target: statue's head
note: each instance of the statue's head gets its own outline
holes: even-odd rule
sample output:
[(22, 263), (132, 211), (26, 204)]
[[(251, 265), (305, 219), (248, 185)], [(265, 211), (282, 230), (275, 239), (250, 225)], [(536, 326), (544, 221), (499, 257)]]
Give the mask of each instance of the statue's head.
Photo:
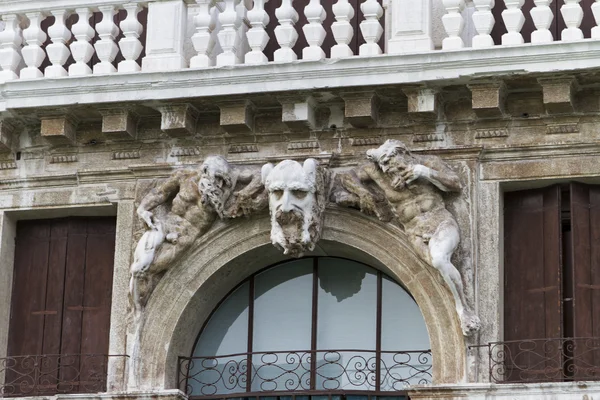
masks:
[(400, 188), (405, 185), (404, 180), (401, 176), (401, 173), (414, 164), (415, 160), (406, 146), (401, 141), (390, 139), (376, 149), (367, 150), (367, 159), (375, 163), (382, 171), (390, 176), (394, 181), (394, 186)]
[(198, 188), (200, 192), (202, 203), (211, 206), (222, 219), (224, 215), (225, 204), (235, 187), (235, 178), (230, 165), (222, 156), (208, 156), (200, 167), (200, 178), (198, 184)]
[(322, 176), (318, 170), (318, 162), (313, 159), (308, 159), (302, 164), (292, 160), (285, 160), (276, 165), (270, 164), (264, 165), (262, 169), (262, 180), (269, 195), (269, 204), (272, 225), (271, 234), (271, 239), (274, 245), (283, 249), (284, 253), (296, 257), (300, 257), (307, 251), (312, 251), (320, 235), (322, 213), (324, 204), (323, 197), (324, 186)]

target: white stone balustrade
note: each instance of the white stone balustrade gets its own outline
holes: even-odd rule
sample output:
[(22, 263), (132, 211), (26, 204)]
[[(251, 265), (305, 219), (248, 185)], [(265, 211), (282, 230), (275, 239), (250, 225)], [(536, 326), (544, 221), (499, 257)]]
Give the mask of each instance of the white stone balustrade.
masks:
[[(263, 65), (271, 62), (290, 63), (297, 60), (314, 61), (362, 56), (375, 57), (383, 53), (398, 54), (444, 51), (475, 51), (479, 49), (521, 45), (525, 42), (522, 30), (528, 18), (526, 39), (530, 36), (531, 45), (600, 39), (600, 0), (596, 0), (584, 9), (580, 0), (565, 0), (557, 14), (554, 0), (532, 0), (533, 6), (528, 14), (523, 12), (524, 0), (359, 0), (311, 0), (299, 6), (298, 0), (278, 0), (277, 9), (267, 7), (273, 0), (43, 0), (23, 0), (22, 10), (14, 1), (0, 4), (0, 83), (7, 81), (123, 73), (166, 72), (191, 68), (198, 69), (241, 65)], [(596, 26), (581, 26), (585, 12), (593, 14)], [(558, 17), (565, 21), (566, 28), (561, 32), (551, 31), (554, 22)], [(492, 34), (499, 13), (507, 31)], [(328, 33), (336, 42), (330, 49), (323, 46)], [(388, 36), (382, 47), (383, 23), (388, 27)], [(442, 16), (433, 12), (437, 3), (445, 8)], [(147, 7), (147, 23), (140, 21), (140, 12)], [(307, 44), (303, 49), (295, 45), (301, 36)], [(331, 9), (334, 17), (327, 19), (326, 9)], [(445, 32), (446, 37), (437, 37), (434, 33)], [(360, 32), (363, 39), (362, 43), (356, 40)], [(330, 26), (324, 23), (333, 20)]]

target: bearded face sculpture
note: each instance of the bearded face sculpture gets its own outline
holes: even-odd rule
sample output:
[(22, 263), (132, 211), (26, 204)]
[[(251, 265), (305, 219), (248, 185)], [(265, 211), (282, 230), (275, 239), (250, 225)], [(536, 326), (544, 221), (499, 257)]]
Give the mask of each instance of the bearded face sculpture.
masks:
[(276, 165), (270, 164), (264, 165), (262, 169), (262, 180), (269, 195), (269, 205), (271, 217), (271, 240), (274, 245), (293, 257), (301, 257), (306, 251), (312, 251), (320, 237), (324, 205), (324, 185), (323, 174), (319, 171), (317, 161), (313, 159), (307, 159), (304, 164), (291, 160), (285, 160)]
[(208, 156), (205, 160), (200, 169), (200, 178), (198, 184), (198, 188), (201, 195), (202, 204), (206, 206), (212, 206), (220, 218), (224, 218), (225, 203), (230, 196), (236, 184), (235, 177), (229, 164), (222, 156)]

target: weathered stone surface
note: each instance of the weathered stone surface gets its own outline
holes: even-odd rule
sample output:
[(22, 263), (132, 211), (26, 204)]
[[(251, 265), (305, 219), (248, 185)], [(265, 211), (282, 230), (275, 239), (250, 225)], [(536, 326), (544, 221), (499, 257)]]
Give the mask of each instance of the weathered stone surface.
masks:
[(439, 105), (439, 92), (437, 89), (418, 87), (408, 87), (402, 89), (408, 100), (408, 112), (411, 117), (420, 120), (433, 120), (437, 119), (440, 108)]
[(543, 100), (545, 109), (548, 114), (560, 114), (572, 112), (574, 111), (574, 96), (578, 86), (577, 81), (574, 77), (566, 77), (564, 78), (540, 78), (538, 81), (542, 87), (543, 91)]
[(482, 82), (480, 83), (472, 83), (468, 86), (471, 91), (472, 99), (472, 105), (474, 113), (480, 118), (496, 118), (503, 117), (505, 113), (506, 87), (504, 82)]
[(0, 120), (0, 153), (4, 153), (13, 152), (14, 142), (15, 129), (14, 125), (10, 123), (6, 120)]
[(219, 103), (219, 107), (221, 111), (220, 118), (220, 126), (227, 132), (233, 134), (237, 134), (252, 133), (254, 130), (254, 121), (255, 115), (254, 105), (249, 101), (234, 101), (232, 102)]
[(316, 101), (311, 97), (300, 97), (294, 96), (292, 97), (279, 97), (278, 99), (282, 106), (282, 121), (293, 131), (311, 130), (316, 128), (316, 120), (315, 113)]
[(363, 128), (377, 125), (380, 102), (379, 98), (375, 92), (371, 91), (365, 92), (348, 92), (341, 94), (345, 102), (345, 117), (348, 122), (355, 127)]
[(183, 137), (195, 135), (198, 116), (198, 112), (191, 104), (171, 104), (159, 106), (157, 108), (161, 113), (161, 130), (168, 135), (172, 137)]
[(137, 130), (138, 116), (130, 110), (124, 109), (104, 109), (100, 111), (102, 115), (102, 133), (109, 139), (135, 139), (137, 135)]
[(41, 135), (49, 144), (75, 144), (76, 138), (77, 121), (73, 117), (66, 115), (62, 115), (58, 116), (41, 116)]

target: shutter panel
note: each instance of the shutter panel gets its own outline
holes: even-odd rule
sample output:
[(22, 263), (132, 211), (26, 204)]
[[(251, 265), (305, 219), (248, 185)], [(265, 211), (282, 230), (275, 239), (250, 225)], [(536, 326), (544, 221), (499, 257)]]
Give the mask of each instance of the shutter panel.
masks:
[(573, 242), (572, 248), (573, 272), (573, 326), (575, 341), (573, 348), (574, 366), (574, 378), (581, 377), (600, 376), (600, 369), (591, 367), (600, 365), (600, 351), (590, 351), (591, 347), (599, 348), (600, 340), (585, 340), (580, 338), (600, 337), (600, 187), (586, 185), (578, 183), (571, 183), (571, 211)]
[[(504, 235), (505, 257), (504, 270), (505, 274), (504, 299), (504, 338), (506, 342), (561, 337), (561, 232), (560, 209), (560, 189), (557, 185), (548, 188), (508, 193), (505, 196), (505, 220)], [(508, 344), (506, 361), (507, 381), (531, 380), (545, 380), (562, 375), (562, 367), (559, 352), (544, 346), (543, 342), (535, 342), (535, 348), (531, 345), (526, 346), (532, 351), (523, 351), (524, 347), (518, 343)]]
[[(22, 221), (17, 224), (17, 233), (15, 251), (15, 258), (8, 345), (8, 357), (17, 356), (36, 355), (42, 352), (43, 342), (47, 279), (48, 273), (48, 260), (50, 245), (50, 224), (33, 221)], [(6, 372), (6, 381), (5, 392), (17, 395), (39, 395), (38, 391), (32, 391), (37, 383), (34, 376), (28, 376), (33, 360), (17, 359), (13, 369), (8, 368)]]

